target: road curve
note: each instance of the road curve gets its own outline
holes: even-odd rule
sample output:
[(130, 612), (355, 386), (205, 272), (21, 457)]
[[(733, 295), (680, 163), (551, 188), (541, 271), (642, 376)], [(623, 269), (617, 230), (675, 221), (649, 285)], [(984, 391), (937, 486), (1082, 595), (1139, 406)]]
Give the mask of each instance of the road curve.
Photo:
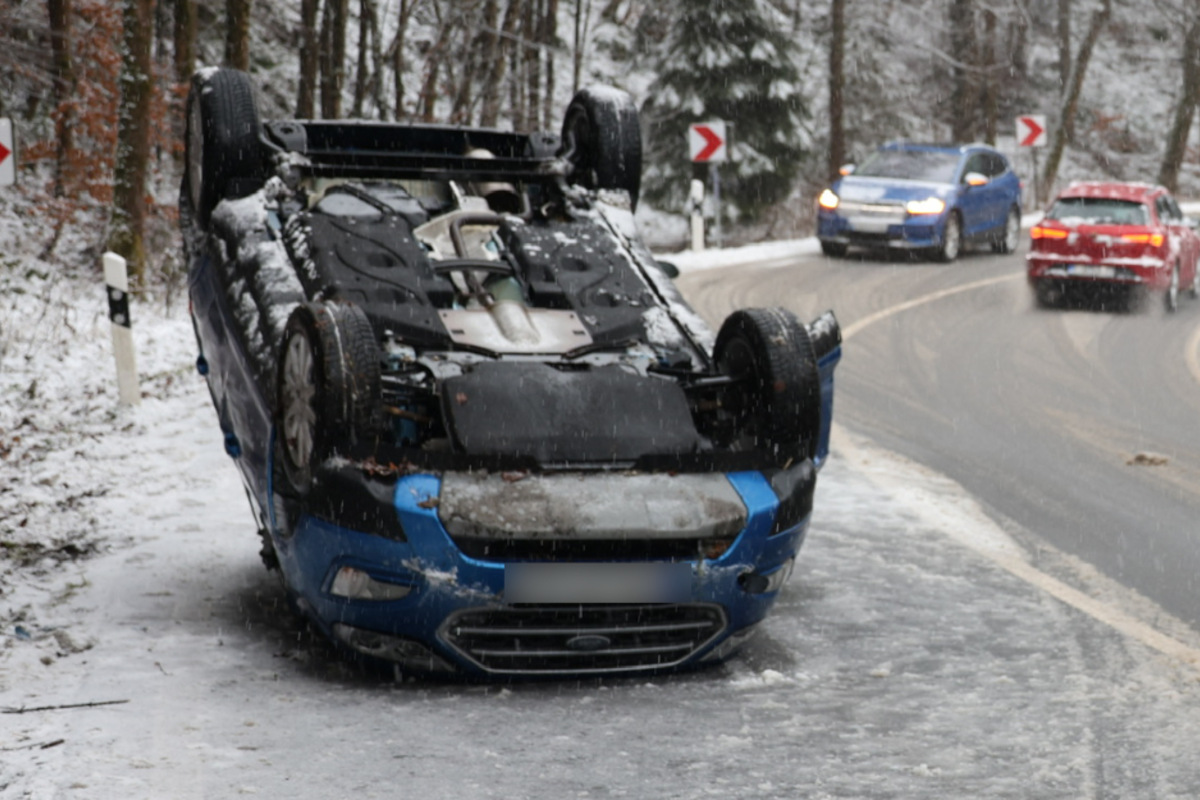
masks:
[(714, 326), (734, 307), (785, 305), (807, 320), (826, 308), (835, 309), (847, 338), (837, 377), (837, 420), (847, 428), (954, 479), (974, 495), (995, 519), (1038, 552), (1040, 545), (1075, 556), (1200, 632), (1200, 301), (1184, 297), (1179, 312), (1169, 316), (1154, 297), (1133, 311), (1109, 311), (1097, 306), (1050, 310), (1035, 309), (1023, 278), (1024, 254), (1002, 257), (978, 251), (953, 264), (812, 256), (684, 274), (678, 283)]

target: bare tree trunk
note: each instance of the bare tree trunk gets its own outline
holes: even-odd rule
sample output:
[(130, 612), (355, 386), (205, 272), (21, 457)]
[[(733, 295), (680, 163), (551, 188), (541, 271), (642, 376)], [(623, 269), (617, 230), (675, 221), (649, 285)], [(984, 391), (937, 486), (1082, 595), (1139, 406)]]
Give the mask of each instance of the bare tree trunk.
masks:
[(526, 84), (526, 100), (523, 111), (522, 122), (516, 129), (523, 131), (531, 131), (538, 127), (538, 115), (540, 111), (540, 92), (541, 76), (539, 50), (531, 44), (537, 39), (536, 34), (544, 7), (544, 0), (530, 0), (526, 5), (526, 13), (523, 28), (524, 35), (520, 44), (522, 50)]
[(951, 134), (954, 141), (963, 142), (974, 140), (974, 97), (970, 67), (974, 62), (974, 12), (972, 0), (951, 0), (950, 15), (950, 38), (953, 79), (953, 87), (951, 97)]
[(1040, 185), (1042, 196), (1038, 198), (1039, 203), (1044, 203), (1048, 196), (1057, 176), (1057, 172), (1069, 135), (1069, 121), (1073, 119), (1077, 111), (1080, 94), (1093, 49), (1112, 13), (1112, 0), (1103, 0), (1103, 7), (1092, 14), (1087, 32), (1073, 63), (1072, 71), (1063, 100), (1059, 117), (1059, 123), (1056, 127), (1043, 172), (1043, 178)]
[(1058, 49), (1058, 65), (1060, 81), (1064, 93), (1066, 91), (1070, 77), (1072, 64), (1071, 51), (1071, 0), (1057, 0), (1057, 25), (1056, 34)]
[(1173, 123), (1168, 136), (1166, 148), (1157, 178), (1158, 182), (1173, 192), (1178, 191), (1178, 177), (1185, 155), (1193, 116), (1200, 98), (1200, 16), (1193, 10), (1193, 18), (1185, 37), (1183, 51), (1183, 79), (1181, 95), (1175, 109)]
[[(483, 0), (482, 15), (486, 22), (473, 33), (467, 30), (464, 35), (465, 51), (462, 58), (455, 60), (460, 62), (460, 68), (457, 75), (450, 121), (457, 124), (470, 124), (475, 98), (474, 87), (488, 68), (488, 63), (483, 56), (489, 48), (489, 40), (495, 39), (495, 34), (487, 30), (486, 20), (489, 9), (487, 0)], [(456, 13), (476, 18), (480, 0), (472, 0), (468, 8), (458, 8)]]
[(482, 28), (479, 40), (480, 58), (477, 71), (481, 73), (478, 77), (480, 88), (480, 124), (490, 127), (495, 125), (494, 119), (489, 125), (482, 120), (489, 106), (489, 93), (495, 90), (492, 81), (498, 70), (498, 61), (502, 61), (499, 34), (497, 30), (499, 22), (499, 5), (497, 0), (485, 0), (482, 12)]
[[(524, 129), (525, 112), (524, 107), (524, 70), (523, 47), (518, 39), (510, 39), (508, 49), (510, 78), (508, 82), (509, 90), (509, 103), (510, 115), (515, 129), (520, 130)], [(510, 0), (514, 17), (514, 29), (524, 23), (526, 5), (536, 0)]]
[(195, 0), (174, 0), (174, 62), (176, 83), (187, 84), (195, 70), (196, 14)]
[(492, 60), (487, 82), (482, 91), (483, 100), (480, 117), (480, 125), (487, 127), (494, 127), (498, 124), (501, 99), (501, 87), (504, 81), (510, 55), (514, 50), (512, 39), (521, 13), (522, 0), (509, 0), (500, 34), (497, 38), (496, 54)]
[(150, 155), (151, 107), (153, 88), (152, 48), (154, 0), (124, 0), (123, 11), (122, 67), (119, 82), (121, 90), (118, 123), (117, 153), (114, 174), (113, 206), (107, 239), (107, 248), (125, 258), (129, 263), (132, 281), (140, 286), (144, 281), (146, 271), (144, 237), (146, 215), (146, 187)]
[(249, 34), (252, 0), (226, 0), (226, 24), (225, 59), (226, 65), (244, 71), (249, 69)]
[(438, 39), (430, 50), (426, 59), (425, 70), (425, 76), (419, 100), (419, 117), (424, 122), (433, 122), (436, 118), (436, 102), (438, 95), (437, 88), (439, 84), (442, 62), (451, 39), (454, 27), (453, 19), (447, 18), (442, 20), (439, 31)]
[(320, 45), (317, 22), (320, 12), (320, 0), (302, 0), (301, 5), (300, 38), (300, 70), (296, 112), (296, 116), (301, 119), (312, 119), (315, 115), (316, 90), (318, 77)]
[(342, 115), (342, 90), (345, 83), (346, 37), (348, 18), (348, 0), (326, 0), (321, 33), (320, 64), (321, 68), (320, 89), (321, 108), (322, 116), (326, 119), (339, 119)]
[(1028, 0), (1014, 0), (1015, 19), (1010, 26), (1008, 47), (1010, 72), (1011, 79), (1018, 84), (1024, 83), (1028, 75), (1028, 34), (1030, 23), (1028, 8)]
[(538, 129), (543, 130), (552, 129), (555, 112), (554, 99), (556, 79), (555, 70), (555, 51), (557, 47), (557, 23), (559, 0), (546, 0), (546, 7), (542, 22), (539, 39), (545, 46), (545, 72), (543, 109), (541, 117), (541, 124)]
[(830, 181), (836, 177), (840, 168), (846, 161), (844, 118), (844, 94), (845, 78), (844, 67), (845, 45), (845, 0), (831, 0), (830, 11), (830, 24), (831, 34), (829, 56), (829, 148), (827, 171)]
[(586, 40), (590, 21), (591, 0), (576, 0), (574, 22), (573, 70), (572, 89), (572, 95), (581, 89), (582, 72)]
[(985, 141), (994, 146), (997, 138), (999, 94), (999, 77), (996, 53), (996, 36), (997, 20), (995, 12), (987, 7), (984, 11), (984, 21), (985, 37), (982, 58), (985, 69), (983, 77), (983, 106), (985, 125)]
[(370, 90), (371, 74), (371, 43), (377, 37), (376, 28), (376, 16), (373, 0), (360, 0), (358, 49), (351, 117), (361, 119), (364, 115), (364, 105)]
[(400, 0), (400, 4), (397, 29), (394, 39), (388, 50), (387, 57), (391, 60), (394, 79), (394, 118), (398, 121), (404, 118), (404, 94), (405, 88), (404, 77), (406, 69), (404, 50), (408, 25), (413, 11), (416, 5), (421, 0)]
[(75, 116), (74, 99), (76, 81), (72, 53), (71, 6), (70, 0), (47, 0), (53, 65), (53, 90), (56, 143), (54, 194), (61, 197), (65, 192), (63, 183), (68, 171), (68, 162), (74, 147), (73, 129)]
[(370, 1), (372, 38), (371, 47), (372, 77), (369, 88), (369, 96), (376, 109), (376, 117), (384, 120), (388, 119), (388, 113), (383, 96), (384, 64), (382, 44), (383, 33), (380, 29), (378, 11), (375, 0)]

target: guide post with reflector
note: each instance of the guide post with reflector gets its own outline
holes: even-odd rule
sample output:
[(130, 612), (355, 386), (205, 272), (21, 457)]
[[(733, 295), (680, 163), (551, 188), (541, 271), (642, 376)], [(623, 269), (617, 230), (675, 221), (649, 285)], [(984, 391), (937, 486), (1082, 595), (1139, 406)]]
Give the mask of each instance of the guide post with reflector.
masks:
[(137, 405), (141, 401), (131, 323), (126, 260), (115, 253), (105, 252), (102, 257), (112, 334), (113, 349), (116, 365), (119, 401), (123, 405)]

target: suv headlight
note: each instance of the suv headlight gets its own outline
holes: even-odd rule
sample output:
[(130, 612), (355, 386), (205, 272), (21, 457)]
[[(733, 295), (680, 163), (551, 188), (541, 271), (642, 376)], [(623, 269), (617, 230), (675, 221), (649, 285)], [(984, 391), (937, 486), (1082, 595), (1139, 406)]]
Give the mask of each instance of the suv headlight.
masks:
[(905, 206), (907, 212), (912, 215), (920, 215), (941, 214), (945, 209), (946, 205), (944, 201), (936, 197), (931, 197), (922, 200), (910, 201)]
[(831, 189), (825, 188), (818, 197), (818, 205), (822, 208), (828, 210), (833, 210), (837, 208), (840, 201), (837, 195)]

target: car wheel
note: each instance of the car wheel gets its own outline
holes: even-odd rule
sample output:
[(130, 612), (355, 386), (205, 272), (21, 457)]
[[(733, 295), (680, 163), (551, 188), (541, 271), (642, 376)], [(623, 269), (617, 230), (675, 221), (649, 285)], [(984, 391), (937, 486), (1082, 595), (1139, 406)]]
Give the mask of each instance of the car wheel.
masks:
[(937, 260), (947, 263), (952, 262), (957, 259), (961, 251), (962, 239), (961, 223), (957, 214), (951, 211), (945, 223), (942, 239), (942, 243), (935, 253)]
[(1019, 245), (1021, 225), (1018, 209), (1014, 207), (1009, 210), (1006, 220), (1003, 238), (993, 243), (993, 250), (1000, 254), (1010, 254), (1016, 251)]
[(358, 305), (309, 303), (297, 307), (287, 321), (279, 363), (276, 421), (284, 474), (293, 492), (303, 495), (311, 488), (314, 467), (334, 453), (347, 453), (352, 445), (369, 442), (377, 435), (381, 384), (379, 351), (370, 322)]
[(625, 92), (606, 87), (588, 87), (577, 92), (565, 112), (562, 130), (562, 144), (558, 154), (571, 165), (568, 177), (572, 182), (593, 189), (620, 189), (628, 192), (632, 205), (636, 209), (640, 188), (642, 157), (642, 145), (638, 111), (633, 99)]
[(1049, 282), (1044, 280), (1039, 280), (1034, 283), (1033, 290), (1035, 304), (1038, 308), (1045, 309), (1056, 308), (1063, 299), (1063, 291)]
[(829, 257), (840, 258), (845, 256), (849, 250), (847, 244), (822, 240), (819, 244), (824, 255)]
[(185, 147), (185, 168), (181, 191), (181, 205), (189, 208), (200, 226), (207, 225), (211, 212), (222, 199), (232, 196), (244, 196), (255, 190), (267, 176), (260, 140), (260, 120), (249, 76), (245, 72), (229, 69), (199, 71), (193, 76), (187, 103)]
[(1189, 294), (1192, 299), (1200, 299), (1200, 263), (1198, 263), (1195, 268), (1193, 278), (1193, 280), (1189, 289)]
[(1180, 279), (1178, 263), (1172, 268), (1170, 283), (1164, 294), (1164, 302), (1165, 310), (1169, 313), (1173, 313), (1178, 310), (1179, 287)]
[(816, 356), (807, 330), (790, 311), (778, 308), (736, 310), (723, 323), (716, 339), (714, 357), (721, 372), (735, 379), (722, 403), (733, 416), (739, 445), (770, 449), (782, 458), (792, 458), (798, 451), (801, 458), (814, 457), (820, 429), (820, 382)]

